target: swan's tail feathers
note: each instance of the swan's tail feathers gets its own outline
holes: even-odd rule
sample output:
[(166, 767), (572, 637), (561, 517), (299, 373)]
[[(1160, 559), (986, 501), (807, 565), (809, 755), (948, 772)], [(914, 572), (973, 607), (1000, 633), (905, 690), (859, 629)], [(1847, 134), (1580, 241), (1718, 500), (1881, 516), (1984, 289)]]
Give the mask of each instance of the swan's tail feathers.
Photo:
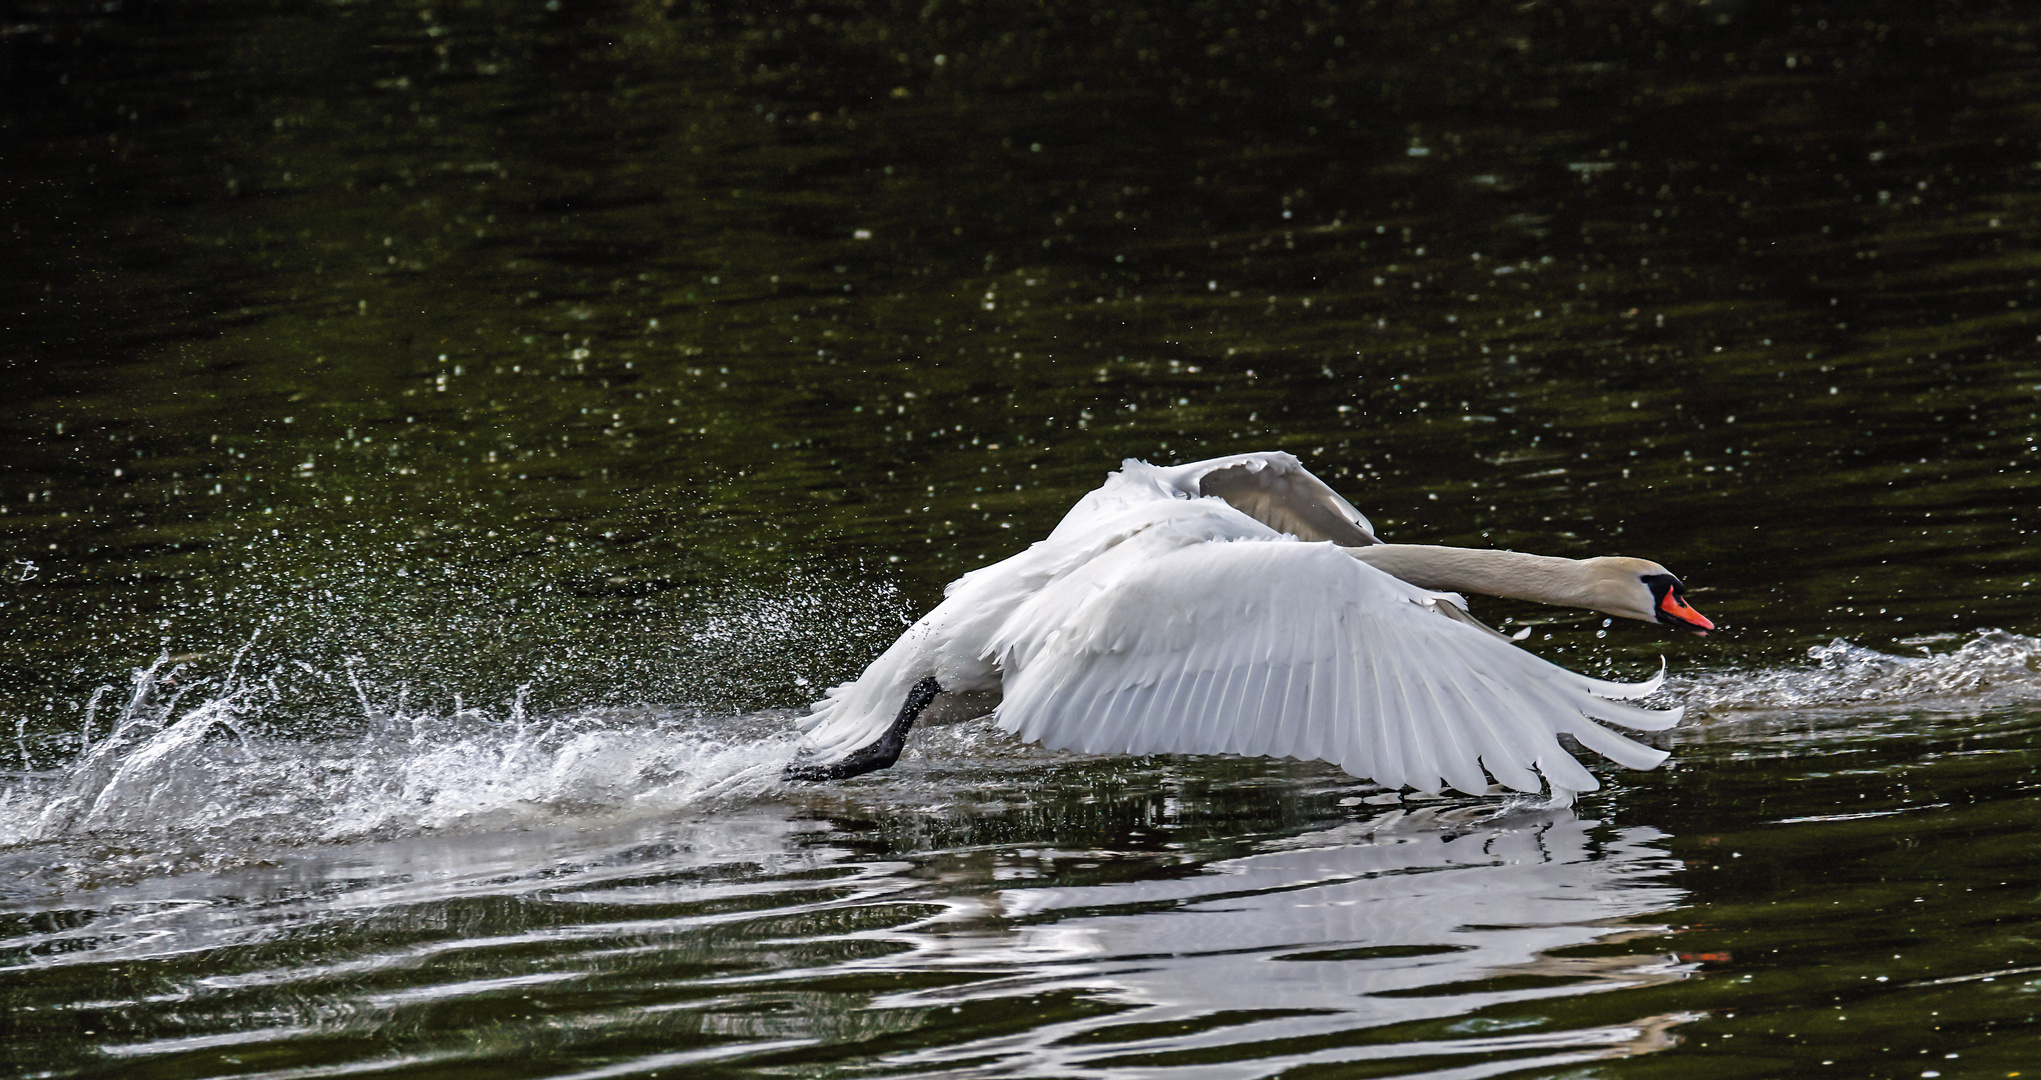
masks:
[(844, 699), (855, 686), (856, 682), (847, 682), (827, 689), (823, 698), (811, 704), (809, 714), (795, 720), (796, 729), (805, 732), (811, 732), (828, 720), (842, 703)]

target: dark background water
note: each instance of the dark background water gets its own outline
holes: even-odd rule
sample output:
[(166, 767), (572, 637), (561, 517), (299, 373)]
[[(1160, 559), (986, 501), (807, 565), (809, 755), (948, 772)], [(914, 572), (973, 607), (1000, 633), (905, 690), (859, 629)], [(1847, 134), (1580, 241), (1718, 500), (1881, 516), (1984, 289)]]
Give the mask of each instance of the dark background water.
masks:
[[(506, 710), (521, 688), (532, 715), (790, 708), (854, 673), (958, 573), (1019, 550), (1126, 455), (1173, 462), (1250, 448), (1294, 451), (1398, 540), (1644, 556), (1672, 566), (1723, 631), (1703, 641), (1498, 601), (1485, 616), (1547, 624), (1528, 644), (1567, 665), (1637, 675), (1661, 653), (1734, 711), (1733, 673), (1775, 676), (1833, 637), (1890, 653), (1948, 650), (1980, 628), (2036, 629), (2037, 220), (2041, 127), (2033, 19), (2022, 5), (1885, 3), (839, 4), (127, 2), (17, 4), (0, 23), (0, 720), (21, 776), (55, 776), (80, 754), (88, 699), (167, 651), (204, 699), (243, 645), (261, 703), (244, 730), (283, 740), (378, 739), (377, 712)], [(1983, 798), (1965, 844), (2032, 818), (2024, 713), (1931, 698), (1923, 713), (1705, 727), (1679, 749), (1683, 772), (1615, 780), (1646, 794), (1608, 829), (1650, 829), (1673, 849), (1741, 827), (1751, 798), (1799, 801), (1760, 820), (1823, 816), (1857, 801), (1766, 755), (1857, 752), (1889, 724), (1908, 733), (1862, 774), (1904, 806)], [(1332, 773), (1162, 765), (1152, 824), (1214, 861), (1348, 819)], [(986, 839), (915, 832), (927, 804), (1005, 782), (962, 765), (893, 811), (884, 793), (846, 813), (893, 836), (883, 854), (938, 863)], [(1787, 886), (1751, 875), (1681, 881), (1696, 903), (1748, 915)], [(1988, 750), (1996, 772), (1911, 788), (1892, 771)], [(2008, 666), (1961, 669), (1933, 693), (2019, 686), (2032, 666), (2016, 641)], [(1867, 829), (1858, 871), (1931, 842), (1887, 821)], [(992, 808), (965, 815), (971, 828), (1049, 845), (1047, 826)], [(1105, 781), (1075, 765), (1040, 798), (1091, 806)], [(133, 856), (29, 847), (41, 869)], [(2014, 916), (1977, 909), (1946, 930), (1970, 934)], [(1119, 824), (1072, 847), (1118, 849)]]

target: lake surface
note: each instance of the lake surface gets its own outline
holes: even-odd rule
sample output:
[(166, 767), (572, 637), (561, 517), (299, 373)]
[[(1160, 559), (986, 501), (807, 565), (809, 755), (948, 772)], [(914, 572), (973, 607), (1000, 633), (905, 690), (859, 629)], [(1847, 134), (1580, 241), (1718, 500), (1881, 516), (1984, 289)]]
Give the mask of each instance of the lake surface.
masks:
[[(2041, 508), (2040, 32), (2017, 10), (1978, 4), (1017, 4), (187, 1), (173, 6), (28, 0), (0, 30), (0, 1007), (0, 1070), (11, 1076), (1998, 1077), (2041, 1074)], [(1705, 639), (1510, 601), (1475, 610), (1567, 667), (1631, 679), (1671, 665), (1659, 703), (1690, 706), (1656, 772), (1594, 765), (1605, 787), (1563, 810), (1526, 799), (1400, 796), (1321, 764), (1212, 757), (1093, 758), (1018, 744), (983, 718), (927, 727), (894, 769), (835, 786), (781, 782), (804, 705), (855, 674), (960, 573), (1020, 551), (1126, 456), (1173, 463), (1255, 448), (1293, 451), (1398, 541), (1648, 557), (1672, 567), (1721, 630)]]

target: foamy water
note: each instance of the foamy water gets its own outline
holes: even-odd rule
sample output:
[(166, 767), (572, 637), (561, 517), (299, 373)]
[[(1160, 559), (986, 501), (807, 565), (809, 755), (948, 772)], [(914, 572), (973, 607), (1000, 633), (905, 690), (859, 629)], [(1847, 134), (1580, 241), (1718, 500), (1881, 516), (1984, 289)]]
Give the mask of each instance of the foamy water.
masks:
[(1839, 709), (1893, 706), (1971, 710), (2041, 700), (2041, 639), (1989, 628), (1970, 635), (1946, 634), (1910, 640), (1915, 655), (1884, 653), (1839, 639), (1808, 649), (1808, 663), (1762, 669), (1707, 671), (1669, 679), (1665, 693), (1702, 713), (1720, 714), (1756, 710)]

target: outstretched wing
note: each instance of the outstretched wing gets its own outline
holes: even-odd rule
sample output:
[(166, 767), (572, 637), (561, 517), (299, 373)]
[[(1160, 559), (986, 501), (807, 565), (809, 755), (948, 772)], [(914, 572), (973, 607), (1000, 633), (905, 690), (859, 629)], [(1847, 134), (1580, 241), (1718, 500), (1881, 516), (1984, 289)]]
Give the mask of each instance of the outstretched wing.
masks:
[(1597, 719), (1644, 731), (1672, 726), (1682, 711), (1651, 711), (1606, 699), (1646, 695), (1657, 683), (1617, 684), (1576, 675), (1475, 627), (1428, 610), (1442, 598), (1363, 564), (1332, 544), (1270, 540), (1206, 541), (1160, 529), (1137, 536), (1039, 593), (1011, 615), (992, 643), (1005, 677), (1000, 726), (1048, 746), (1097, 753), (1229, 753), (1325, 760), (1389, 786), (1436, 792), (1443, 783), (1473, 794), (1488, 790), (1488, 776), (1519, 791), (1538, 791), (1541, 772), (1558, 797), (1600, 785), (1557, 741), (1562, 733), (1629, 768), (1653, 768), (1667, 755), (1604, 728)]

